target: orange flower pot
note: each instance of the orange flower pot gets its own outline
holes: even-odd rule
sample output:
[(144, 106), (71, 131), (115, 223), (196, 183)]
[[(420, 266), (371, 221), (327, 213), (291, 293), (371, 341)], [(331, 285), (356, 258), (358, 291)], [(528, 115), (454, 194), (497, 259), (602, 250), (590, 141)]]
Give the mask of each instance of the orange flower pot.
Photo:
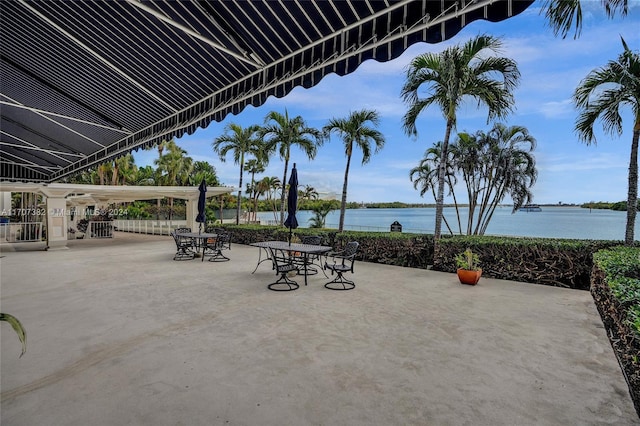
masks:
[(461, 269), (457, 269), (457, 274), (459, 279), (462, 284), (475, 285), (477, 284), (480, 278), (482, 273), (482, 269), (476, 270), (468, 270), (460, 268)]

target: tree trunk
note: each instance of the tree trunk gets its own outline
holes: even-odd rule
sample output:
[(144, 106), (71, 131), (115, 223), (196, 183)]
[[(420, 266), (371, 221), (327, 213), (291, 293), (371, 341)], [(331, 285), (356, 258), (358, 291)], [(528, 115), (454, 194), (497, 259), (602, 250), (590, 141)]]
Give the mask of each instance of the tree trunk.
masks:
[(280, 219), (280, 226), (284, 225), (285, 198), (286, 181), (288, 164), (289, 160), (289, 154), (287, 151), (287, 155), (285, 158), (285, 165), (284, 170), (283, 179), (281, 183), (281, 198)]
[(638, 146), (640, 134), (640, 117), (637, 117), (634, 128), (630, 159), (628, 179), (627, 219), (625, 237), (625, 245), (632, 246), (634, 241), (634, 234), (635, 220), (637, 211), (638, 195)]
[(434, 236), (434, 241), (437, 243), (441, 236), (441, 230), (443, 214), (444, 187), (445, 185), (446, 163), (448, 155), (448, 144), (451, 131), (453, 127), (453, 119), (448, 119), (444, 138), (441, 151), (440, 163), (438, 169), (438, 188), (436, 202), (435, 227)]
[(236, 221), (236, 225), (239, 225), (242, 198), (241, 197), (242, 191), (243, 177), (244, 157), (244, 153), (241, 154), (240, 165), (240, 171), (239, 186), (237, 204)]
[(222, 226), (223, 222), (223, 213), (224, 195), (220, 195), (219, 198), (220, 205), (219, 209), (220, 215), (220, 223)]
[(348, 175), (350, 166), (351, 154), (347, 155), (347, 161), (344, 178), (340, 212), (339, 227), (338, 232), (343, 232), (345, 213), (347, 197)]

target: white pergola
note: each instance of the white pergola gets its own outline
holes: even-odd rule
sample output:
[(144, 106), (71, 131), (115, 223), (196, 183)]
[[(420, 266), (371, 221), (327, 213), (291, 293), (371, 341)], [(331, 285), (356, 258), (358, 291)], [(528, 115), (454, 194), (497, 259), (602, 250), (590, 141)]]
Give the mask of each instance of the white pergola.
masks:
[[(53, 183), (48, 184), (38, 183), (0, 182), (0, 192), (27, 192), (39, 194), (46, 197), (46, 213), (48, 246), (52, 248), (66, 246), (66, 232), (71, 209), (75, 207), (90, 206), (106, 206), (110, 204), (163, 198), (186, 199), (186, 210), (187, 226), (195, 229), (197, 226), (195, 220), (199, 195), (198, 187), (168, 186), (126, 186)], [(237, 191), (235, 187), (208, 187), (206, 194), (207, 198)]]

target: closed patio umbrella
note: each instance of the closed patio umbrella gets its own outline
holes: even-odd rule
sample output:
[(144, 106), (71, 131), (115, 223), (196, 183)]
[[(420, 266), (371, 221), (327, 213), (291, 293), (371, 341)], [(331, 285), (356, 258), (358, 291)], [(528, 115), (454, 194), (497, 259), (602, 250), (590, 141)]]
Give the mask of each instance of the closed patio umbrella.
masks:
[(288, 203), (288, 216), (283, 224), (289, 228), (289, 244), (291, 244), (292, 233), (292, 229), (296, 229), (298, 226), (298, 222), (296, 216), (297, 203), (298, 193), (298, 179), (296, 165), (294, 162), (289, 182)]
[(196, 219), (196, 222), (199, 222), (199, 234), (202, 230), (202, 225), (206, 220), (205, 208), (207, 187), (204, 177), (199, 186), (198, 212)]

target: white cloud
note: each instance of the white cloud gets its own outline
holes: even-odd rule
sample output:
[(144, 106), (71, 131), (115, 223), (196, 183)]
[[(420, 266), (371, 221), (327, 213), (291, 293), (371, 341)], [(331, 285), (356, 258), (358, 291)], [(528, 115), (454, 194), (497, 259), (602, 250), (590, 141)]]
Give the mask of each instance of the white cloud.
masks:
[(538, 110), (541, 114), (548, 118), (558, 119), (558, 118), (571, 116), (575, 114), (573, 103), (571, 99), (567, 99), (560, 101), (552, 101), (541, 104)]

